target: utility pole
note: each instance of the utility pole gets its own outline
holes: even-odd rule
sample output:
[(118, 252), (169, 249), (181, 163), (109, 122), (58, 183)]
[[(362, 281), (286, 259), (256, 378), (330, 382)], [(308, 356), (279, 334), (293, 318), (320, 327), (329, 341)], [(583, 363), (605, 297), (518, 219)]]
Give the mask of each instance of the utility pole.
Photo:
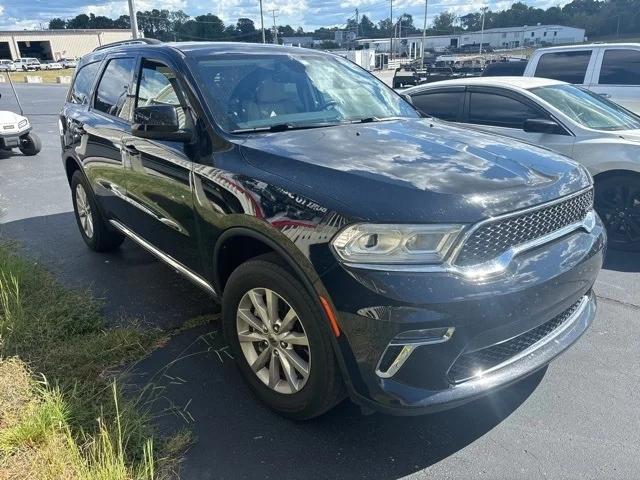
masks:
[(134, 0), (128, 0), (129, 9), (130, 17), (130, 21), (132, 33), (133, 38), (135, 39), (139, 38), (138, 27), (137, 22), (136, 11), (134, 3)]
[(358, 8), (355, 9), (356, 23), (356, 38), (360, 37), (359, 36), (359, 12)]
[(481, 8), (482, 14), (482, 18), (481, 37), (480, 42), (479, 55), (482, 55), (482, 49), (484, 32), (485, 20), (485, 14), (489, 7), (485, 6)]
[(390, 34), (389, 55), (389, 61), (392, 60), (393, 56), (393, 36), (394, 32), (393, 13), (393, 0), (390, 0)]
[(271, 10), (273, 17), (273, 30), (274, 34), (273, 43), (277, 45), (278, 43), (278, 32), (276, 24), (276, 15), (277, 10)]
[(260, 10), (261, 23), (262, 37), (262, 43), (265, 44), (266, 42), (265, 31), (264, 27), (263, 8), (262, 0), (259, 0)]
[(425, 10), (424, 14), (423, 33), (422, 37), (421, 54), (421, 69), (425, 68), (424, 67), (424, 60), (425, 48), (426, 38), (427, 18), (428, 0), (425, 0)]

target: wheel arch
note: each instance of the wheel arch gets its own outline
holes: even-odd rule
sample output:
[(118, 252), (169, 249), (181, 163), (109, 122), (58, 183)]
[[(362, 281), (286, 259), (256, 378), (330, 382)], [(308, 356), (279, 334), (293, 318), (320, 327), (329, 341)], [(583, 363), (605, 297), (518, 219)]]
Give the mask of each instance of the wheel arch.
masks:
[(594, 180), (594, 184), (601, 180), (614, 176), (621, 175), (630, 175), (640, 179), (640, 172), (635, 170), (625, 169), (612, 169), (610, 170), (602, 171), (593, 176)]

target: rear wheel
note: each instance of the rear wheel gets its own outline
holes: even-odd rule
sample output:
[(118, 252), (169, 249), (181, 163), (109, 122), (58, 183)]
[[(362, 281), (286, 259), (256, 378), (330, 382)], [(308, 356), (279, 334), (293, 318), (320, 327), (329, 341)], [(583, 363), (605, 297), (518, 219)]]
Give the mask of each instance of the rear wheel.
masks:
[(80, 171), (76, 171), (73, 175), (71, 184), (72, 192), (72, 200), (75, 214), (78, 226), (83, 239), (88, 246), (93, 250), (101, 252), (113, 250), (123, 243), (125, 237), (121, 234), (109, 228), (105, 220), (98, 209), (92, 191), (84, 177)]
[(342, 398), (343, 388), (328, 331), (322, 326), (323, 318), (317, 306), (302, 283), (281, 266), (270, 261), (260, 260), (251, 260), (240, 266), (233, 272), (226, 285), (223, 298), (223, 324), (226, 337), (243, 376), (259, 399), (280, 414), (296, 419), (308, 419), (320, 415), (332, 407)]
[(640, 251), (640, 177), (633, 174), (618, 174), (606, 177), (600, 180), (596, 179), (595, 188), (595, 208), (602, 220), (607, 230), (609, 246), (614, 249)]
[(38, 154), (41, 150), (41, 142), (38, 136), (35, 133), (31, 132), (30, 133), (20, 138), (20, 144), (19, 149), (24, 155), (31, 156)]

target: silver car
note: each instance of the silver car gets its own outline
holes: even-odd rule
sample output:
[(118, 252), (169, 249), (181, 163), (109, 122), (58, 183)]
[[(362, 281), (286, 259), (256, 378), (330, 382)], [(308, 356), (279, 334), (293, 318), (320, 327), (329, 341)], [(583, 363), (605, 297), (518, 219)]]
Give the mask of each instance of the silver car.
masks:
[(620, 106), (593, 92), (561, 81), (530, 77), (479, 77), (436, 82), (408, 89), (403, 92), (422, 113), (445, 120), (463, 124), (471, 128), (511, 137), (560, 152), (585, 165), (595, 178), (596, 208), (607, 227), (610, 246), (623, 249), (640, 250), (640, 117)]
[(8, 72), (9, 71), (16, 71), (15, 63), (11, 60), (5, 59), (1, 59), (0, 62), (0, 71)]

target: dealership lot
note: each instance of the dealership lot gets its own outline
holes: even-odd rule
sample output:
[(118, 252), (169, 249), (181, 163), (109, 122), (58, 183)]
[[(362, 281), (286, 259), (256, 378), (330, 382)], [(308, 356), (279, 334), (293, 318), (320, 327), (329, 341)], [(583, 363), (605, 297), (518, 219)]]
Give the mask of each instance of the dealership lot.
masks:
[[(637, 411), (640, 393), (635, 386), (640, 358), (640, 255), (611, 252), (596, 286), (601, 308), (595, 323), (583, 339), (545, 372), (494, 396), (445, 413), (415, 418), (364, 416), (347, 402), (325, 416), (303, 425), (281, 419), (256, 403), (240, 380), (231, 361), (225, 361), (223, 346), (207, 327), (177, 335), (171, 343), (144, 361), (139, 371), (152, 372), (180, 356), (185, 357), (166, 373), (185, 382), (169, 389), (173, 401), (182, 405), (191, 399), (190, 411), (198, 441), (186, 457), (184, 478), (301, 477), (395, 478), (403, 476), (457, 478), (543, 478), (633, 478), (640, 467), (640, 432)], [(105, 256), (87, 251), (75, 226), (66, 178), (60, 163), (56, 113), (62, 104), (65, 88), (53, 86), (18, 86), (26, 113), (43, 141), (42, 153), (32, 158), (0, 152), (0, 235), (23, 243), (28, 253), (52, 270), (66, 284), (74, 288), (91, 286), (96, 295), (105, 298), (107, 312), (114, 323), (133, 316), (163, 328), (172, 328), (197, 315), (215, 310), (207, 297), (128, 241), (119, 252)], [(0, 86), (0, 109), (15, 109), (8, 86)]]

